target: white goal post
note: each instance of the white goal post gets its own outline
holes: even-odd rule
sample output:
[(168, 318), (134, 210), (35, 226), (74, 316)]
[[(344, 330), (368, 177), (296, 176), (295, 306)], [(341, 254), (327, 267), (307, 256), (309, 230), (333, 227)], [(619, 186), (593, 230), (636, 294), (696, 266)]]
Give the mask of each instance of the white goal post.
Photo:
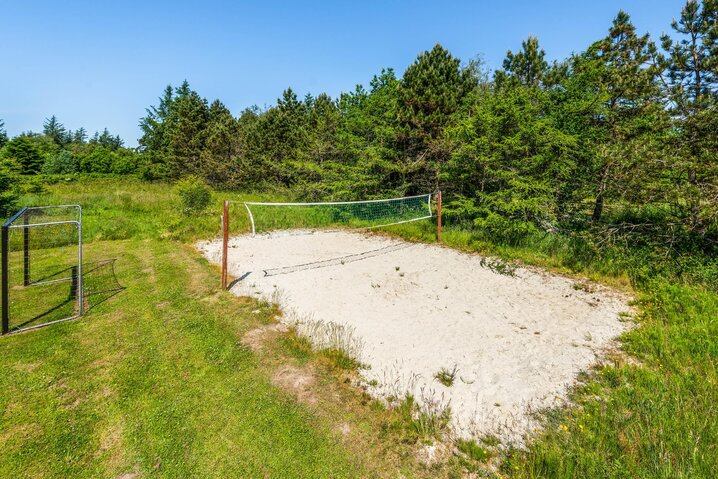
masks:
[[(424, 220), (437, 216), (437, 239), (441, 242), (441, 190), (434, 193), (384, 199), (332, 202), (246, 202), (225, 200), (222, 218), (223, 241), (222, 256), (222, 288), (227, 288), (227, 261), (229, 234), (229, 204), (243, 205), (248, 215), (252, 237), (261, 232), (268, 232), (284, 229), (322, 229), (337, 227), (371, 229)], [(436, 213), (432, 208), (432, 199), (436, 200)]]

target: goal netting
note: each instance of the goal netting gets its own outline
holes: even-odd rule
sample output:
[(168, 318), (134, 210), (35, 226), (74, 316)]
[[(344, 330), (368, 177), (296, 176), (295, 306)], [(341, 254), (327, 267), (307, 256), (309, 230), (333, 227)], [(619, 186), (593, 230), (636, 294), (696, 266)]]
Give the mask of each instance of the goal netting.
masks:
[(336, 227), (376, 228), (432, 218), (432, 194), (420, 195), (396, 198), (358, 201), (333, 202), (285, 203), (259, 202), (243, 202), (250, 219), (252, 234), (263, 233), (281, 229), (318, 229)]

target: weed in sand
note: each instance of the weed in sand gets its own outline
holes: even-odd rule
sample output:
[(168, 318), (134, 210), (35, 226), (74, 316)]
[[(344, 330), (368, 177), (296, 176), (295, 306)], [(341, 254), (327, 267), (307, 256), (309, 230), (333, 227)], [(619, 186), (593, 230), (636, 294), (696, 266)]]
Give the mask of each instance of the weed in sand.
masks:
[(454, 384), (458, 371), (457, 365), (453, 365), (455, 366), (450, 370), (444, 367), (441, 368), (433, 377), (446, 387), (450, 387)]
[(500, 259), (488, 259), (482, 257), (480, 261), (480, 266), (485, 267), (498, 274), (512, 277), (516, 277), (516, 266)]

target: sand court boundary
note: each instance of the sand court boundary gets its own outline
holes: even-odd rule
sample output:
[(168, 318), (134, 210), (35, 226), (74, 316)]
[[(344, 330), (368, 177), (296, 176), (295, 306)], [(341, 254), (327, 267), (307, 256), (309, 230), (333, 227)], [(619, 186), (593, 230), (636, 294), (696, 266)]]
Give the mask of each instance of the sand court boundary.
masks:
[[(572, 279), (533, 268), (518, 267), (503, 275), (480, 255), (463, 253), (443, 246), (411, 243), (377, 234), (343, 231), (290, 231), (275, 234), (233, 237), (229, 243), (228, 269), (232, 277), (243, 278), (232, 285), (232, 293), (278, 302), (285, 314), (282, 320), (311, 328), (313, 323), (336, 325), (337, 330), (351, 331), (355, 358), (369, 367), (360, 371), (375, 396), (381, 398), (410, 393), (419, 401), (445, 404), (452, 409), (451, 425), (459, 436), (474, 437), (491, 434), (506, 442), (518, 443), (535, 425), (531, 412), (553, 406), (566, 399), (569, 387), (576, 382), (577, 375), (597, 362), (606, 350), (616, 346), (615, 338), (632, 324), (621, 317), (630, 310), (627, 296), (604, 287), (585, 288)], [(196, 247), (212, 262), (220, 263), (221, 241), (200, 242)], [(450, 386), (437, 379), (443, 370), (455, 374)]]

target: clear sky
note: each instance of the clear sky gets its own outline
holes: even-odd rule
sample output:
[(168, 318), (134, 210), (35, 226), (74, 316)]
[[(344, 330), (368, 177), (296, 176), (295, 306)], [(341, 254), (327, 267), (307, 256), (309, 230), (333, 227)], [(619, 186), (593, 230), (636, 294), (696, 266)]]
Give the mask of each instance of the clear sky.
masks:
[(247, 106), (272, 104), (289, 85), (299, 94), (327, 92), (333, 96), (367, 82), (384, 67), (393, 67), (399, 76), (418, 54), (439, 42), (464, 61), (480, 54), (492, 70), (500, 66), (507, 49), (518, 50), (522, 39), (535, 34), (550, 60), (563, 58), (604, 36), (618, 10), (623, 7), (631, 16), (640, 33), (648, 31), (655, 37), (670, 30), (670, 21), (679, 15), (685, 0), (594, 0), (390, 1), (282, 2), (270, 0), (252, 2), (207, 0), (191, 2), (173, 1), (66, 1), (0, 0), (0, 114), (11, 137), (26, 130), (41, 131), (43, 119), (53, 114), (71, 130), (83, 126), (91, 133), (106, 127), (123, 138), (128, 146), (136, 146), (139, 135), (138, 121), (149, 105), (155, 104), (166, 84), (176, 85), (187, 79), (192, 87), (211, 101), (218, 97), (237, 115)]

